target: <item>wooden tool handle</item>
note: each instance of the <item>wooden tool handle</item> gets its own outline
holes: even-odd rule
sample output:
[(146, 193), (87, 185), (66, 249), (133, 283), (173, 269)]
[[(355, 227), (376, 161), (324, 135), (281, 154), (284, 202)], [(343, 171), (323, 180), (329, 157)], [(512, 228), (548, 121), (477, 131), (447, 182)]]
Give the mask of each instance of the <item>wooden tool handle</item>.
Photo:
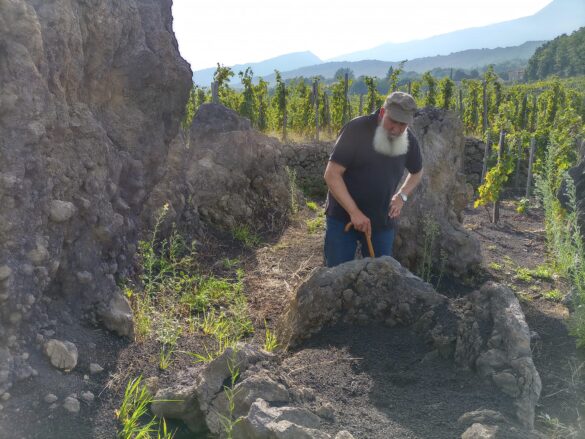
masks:
[[(366, 240), (370, 257), (374, 258), (376, 256), (375, 255), (370, 235), (366, 234)], [(344, 231), (347, 232), (354, 226), (351, 222), (348, 222), (344, 228)]]

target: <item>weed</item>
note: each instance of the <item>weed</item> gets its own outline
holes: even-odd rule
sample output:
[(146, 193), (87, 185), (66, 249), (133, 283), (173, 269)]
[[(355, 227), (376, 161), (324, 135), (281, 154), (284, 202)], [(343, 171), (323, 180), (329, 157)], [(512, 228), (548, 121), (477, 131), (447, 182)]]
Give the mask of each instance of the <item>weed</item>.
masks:
[(325, 225), (325, 220), (324, 216), (319, 216), (313, 219), (306, 220), (307, 229), (309, 234), (314, 234), (323, 230)]
[(318, 212), (319, 208), (319, 207), (316, 202), (308, 201), (307, 200), (306, 205), (310, 210), (314, 212)]
[(122, 439), (147, 438), (151, 438), (154, 433), (156, 437), (162, 439), (173, 439), (174, 433), (168, 432), (164, 418), (160, 423), (153, 417), (148, 417), (148, 408), (153, 400), (152, 396), (142, 383), (142, 377), (140, 376), (128, 382), (126, 387), (120, 408), (115, 412), (116, 416), (122, 427), (118, 432), (118, 438)]
[(544, 295), (543, 295), (545, 299), (555, 302), (559, 302), (563, 299), (563, 295), (559, 290), (555, 289), (544, 293)]
[(241, 242), (246, 248), (253, 248), (258, 246), (262, 242), (259, 236), (251, 232), (248, 226), (244, 224), (245, 225), (239, 225), (234, 228), (232, 232), (234, 240)]
[(502, 265), (496, 262), (490, 262), (488, 266), (492, 269), (497, 271), (501, 271), (503, 269)]
[(239, 377), (239, 367), (236, 363), (237, 352), (234, 348), (232, 358), (228, 362), (228, 368), (230, 372), (230, 385), (224, 385), (224, 393), (228, 402), (228, 414), (223, 414), (218, 412), (219, 419), (225, 434), (227, 439), (233, 439), (233, 429), (241, 419), (234, 420), (235, 402), (235, 398), (241, 389), (235, 389), (236, 382)]
[(528, 269), (523, 267), (518, 267), (516, 271), (516, 273), (514, 277), (516, 279), (527, 283), (532, 281), (533, 279), (531, 270)]
[(516, 210), (516, 212), (520, 214), (524, 214), (526, 211), (529, 205), (529, 199), (525, 198), (521, 198), (517, 203)]
[(268, 352), (273, 352), (278, 346), (276, 335), (268, 328), (266, 321), (265, 322), (265, 339), (263, 349)]
[(228, 258), (224, 258), (222, 261), (223, 263), (223, 267), (226, 269), (232, 269), (239, 266), (240, 264), (240, 260), (236, 258), (232, 259)]
[(419, 276), (426, 282), (430, 282), (432, 272), (433, 256), (435, 249), (435, 241), (439, 232), (439, 228), (437, 222), (428, 214), (424, 216), (422, 224), (423, 234), (423, 250), (422, 258), (419, 265)]
[(174, 352), (174, 346), (172, 345), (162, 345), (161, 349), (159, 353), (159, 362), (158, 366), (160, 370), (166, 370), (170, 365), (172, 361), (172, 356)]

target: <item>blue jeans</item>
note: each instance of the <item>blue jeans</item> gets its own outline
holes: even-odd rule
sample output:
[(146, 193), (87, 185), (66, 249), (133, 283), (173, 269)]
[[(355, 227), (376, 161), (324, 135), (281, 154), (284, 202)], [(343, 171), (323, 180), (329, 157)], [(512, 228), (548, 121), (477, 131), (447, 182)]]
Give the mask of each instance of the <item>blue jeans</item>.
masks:
[[(369, 257), (365, 234), (352, 228), (347, 232), (343, 231), (346, 223), (339, 219), (328, 216), (326, 218), (326, 227), (324, 249), (325, 263), (327, 267), (332, 267), (354, 259), (358, 240), (362, 245), (362, 256)], [(395, 233), (394, 228), (372, 231), (372, 244), (374, 251), (376, 257), (383, 256), (392, 256), (392, 249)]]

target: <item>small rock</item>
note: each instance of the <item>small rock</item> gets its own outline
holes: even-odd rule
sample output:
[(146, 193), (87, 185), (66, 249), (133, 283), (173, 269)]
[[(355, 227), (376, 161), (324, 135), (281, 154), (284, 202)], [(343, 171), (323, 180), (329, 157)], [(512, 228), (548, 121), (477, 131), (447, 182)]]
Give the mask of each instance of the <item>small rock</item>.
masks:
[(336, 434), (335, 439), (354, 439), (354, 437), (351, 433), (346, 430), (342, 430)]
[(497, 435), (498, 428), (493, 426), (487, 426), (479, 423), (475, 423), (470, 427), (462, 434), (461, 439), (496, 439)]
[(157, 376), (153, 376), (146, 379), (145, 379), (144, 383), (147, 389), (151, 395), (155, 395), (159, 388), (159, 379)]
[(49, 404), (51, 404), (57, 401), (58, 399), (59, 398), (55, 395), (51, 393), (49, 393), (44, 397), (44, 401)]
[(321, 418), (333, 421), (335, 418), (334, 410), (332, 404), (327, 402), (317, 409), (317, 410), (316, 414)]
[(49, 358), (52, 365), (57, 368), (65, 370), (72, 370), (77, 365), (78, 355), (77, 347), (72, 343), (68, 341), (63, 341), (52, 339), (45, 343), (44, 348), (44, 352)]
[(91, 374), (96, 374), (100, 373), (104, 371), (104, 368), (98, 364), (96, 363), (90, 363), (89, 369)]
[(70, 397), (65, 398), (63, 405), (64, 408), (69, 412), (74, 413), (78, 413), (80, 410), (80, 404), (78, 400), (77, 399), (70, 396)]
[(86, 382), (87, 381), (89, 380), (89, 375), (84, 375), (83, 378)]
[(54, 403), (55, 404), (51, 404), (49, 407), (49, 410), (56, 410), (54, 409), (58, 408), (58, 404)]
[(2, 395), (1, 399), (4, 401), (7, 401), (11, 397), (10, 393), (6, 392)]
[(12, 269), (9, 267), (5, 265), (1, 266), (0, 267), (0, 281), (2, 281), (8, 278), (12, 273)]
[(42, 344), (44, 340), (44, 336), (42, 334), (38, 333), (36, 336), (36, 342), (40, 344), (41, 342)]
[(64, 222), (70, 219), (74, 214), (76, 210), (74, 204), (70, 202), (59, 200), (53, 200), (50, 205), (50, 219), (55, 222), (59, 223)]
[(0, 404), (0, 411), (2, 411), (4, 409), (3, 405)]
[(81, 393), (81, 399), (88, 403), (90, 403), (94, 401), (95, 397), (93, 393), (89, 391), (87, 391)]

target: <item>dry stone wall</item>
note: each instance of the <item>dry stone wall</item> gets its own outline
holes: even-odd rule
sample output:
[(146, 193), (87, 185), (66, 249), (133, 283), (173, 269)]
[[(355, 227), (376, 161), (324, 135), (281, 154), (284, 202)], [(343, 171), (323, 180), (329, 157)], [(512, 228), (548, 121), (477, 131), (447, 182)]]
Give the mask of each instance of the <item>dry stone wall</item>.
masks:
[(73, 2), (66, 0), (0, 0), (0, 395), (9, 388), (15, 376), (25, 378), (34, 372), (18, 354), (29, 335), (61, 318), (61, 313), (102, 319), (107, 326), (123, 334), (131, 333), (132, 325), (127, 304), (119, 294), (115, 279), (124, 269), (134, 252), (144, 200), (160, 178), (169, 143), (177, 134), (191, 82), (190, 66), (180, 57), (173, 32), (170, 0), (87, 1)]

